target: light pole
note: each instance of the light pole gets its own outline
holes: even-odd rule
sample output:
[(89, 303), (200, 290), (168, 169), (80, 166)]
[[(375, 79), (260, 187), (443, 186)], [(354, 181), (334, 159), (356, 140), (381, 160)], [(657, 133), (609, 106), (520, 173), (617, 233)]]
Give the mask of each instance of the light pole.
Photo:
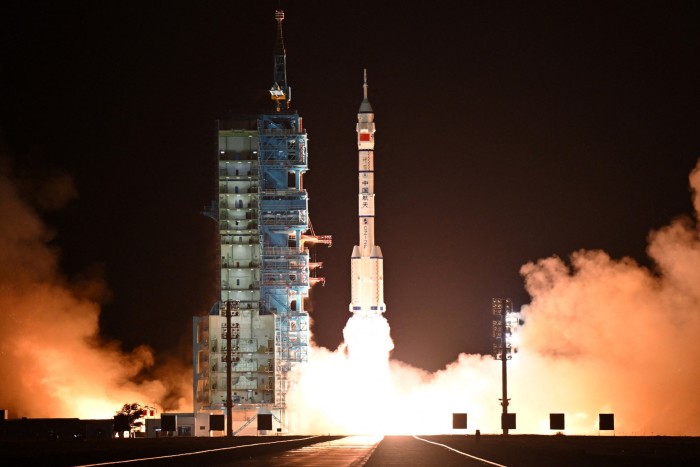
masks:
[(493, 349), (493, 354), (494, 358), (502, 361), (502, 398), (500, 399), (502, 407), (501, 426), (504, 435), (507, 435), (510, 427), (515, 428), (515, 426), (511, 426), (508, 410), (509, 400), (507, 394), (507, 361), (512, 358), (513, 347), (511, 342), (511, 338), (518, 320), (515, 316), (511, 299), (492, 298), (492, 311), (493, 319), (492, 323)]

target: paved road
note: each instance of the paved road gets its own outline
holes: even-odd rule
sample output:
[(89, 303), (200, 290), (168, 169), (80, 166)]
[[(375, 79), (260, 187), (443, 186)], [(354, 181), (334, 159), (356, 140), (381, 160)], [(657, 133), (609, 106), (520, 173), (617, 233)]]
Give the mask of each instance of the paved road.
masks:
[(462, 447), (454, 448), (445, 443), (441, 443), (436, 440), (431, 440), (426, 437), (396, 436), (386, 436), (378, 446), (365, 464), (366, 467), (403, 466), (481, 466), (502, 466), (485, 458), (475, 456)]
[[(136, 439), (129, 443), (114, 443), (112, 439), (103, 444), (41, 444), (35, 448), (45, 447), (44, 456), (31, 456), (27, 448), (20, 450), (7, 465), (30, 465), (83, 466), (89, 462), (68, 462), (69, 459), (93, 459), (91, 466), (142, 467), (244, 467), (277, 466), (332, 467), (437, 466), (578, 467), (639, 467), (696, 466), (700, 447), (700, 437), (659, 437), (500, 435), (481, 436), (479, 441), (473, 436), (455, 435), (437, 435), (433, 436), (387, 436), (383, 437), (337, 436), (316, 436), (286, 439), (275, 437), (230, 440), (216, 439), (192, 439), (144, 440), (141, 447)], [(72, 454), (60, 452), (69, 447), (77, 449)], [(46, 457), (49, 448), (55, 448), (53, 458)], [(131, 451), (121, 452), (130, 446), (142, 448)], [(105, 452), (106, 447), (120, 448), (116, 451)], [(8, 461), (8, 451), (1, 458)]]
[(496, 435), (482, 436), (479, 442), (473, 436), (437, 435), (414, 437), (385, 437), (368, 461), (365, 467), (390, 466), (441, 466), (445, 465), (484, 466), (492, 465), (435, 445), (430, 445), (419, 440), (431, 441), (452, 448), (457, 451), (498, 464), (510, 467), (673, 467), (697, 466), (700, 449), (700, 438), (682, 437), (644, 437), (520, 435), (508, 436)]
[(404, 466), (489, 466), (500, 466), (500, 464), (489, 462), (444, 444), (421, 437), (399, 436), (349, 436), (342, 439), (320, 443), (286, 452), (216, 465), (215, 467), (279, 467), (286, 466), (321, 467), (359, 467)]
[(362, 467), (382, 440), (382, 436), (349, 436), (340, 439), (316, 444), (280, 453), (244, 460), (240, 460), (215, 466), (216, 467), (276, 467), (289, 466), (312, 467)]
[(337, 441), (318, 443), (313, 446), (255, 458), (247, 462), (232, 463), (222, 467), (298, 466), (383, 467), (408, 466), (523, 467), (639, 467), (696, 466), (698, 453), (700, 449), (700, 438), (633, 437), (559, 436), (482, 436), (478, 442), (474, 436), (441, 435), (437, 436), (386, 436), (382, 438), (358, 437), (348, 437)]

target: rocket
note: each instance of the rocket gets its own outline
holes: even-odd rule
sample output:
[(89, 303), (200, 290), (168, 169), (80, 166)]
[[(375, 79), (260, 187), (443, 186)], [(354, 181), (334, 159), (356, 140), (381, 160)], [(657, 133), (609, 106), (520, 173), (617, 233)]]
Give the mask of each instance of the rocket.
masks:
[(365, 68), (364, 75), (363, 92), (364, 96), (358, 112), (358, 122), (356, 127), (358, 150), (358, 172), (359, 184), (358, 201), (359, 245), (354, 246), (351, 258), (351, 302), (348, 309), (355, 315), (366, 317), (378, 315), (386, 311), (383, 288), (383, 257), (380, 247), (374, 243), (375, 202), (374, 181), (374, 156), (375, 132), (374, 113), (368, 98), (367, 74)]

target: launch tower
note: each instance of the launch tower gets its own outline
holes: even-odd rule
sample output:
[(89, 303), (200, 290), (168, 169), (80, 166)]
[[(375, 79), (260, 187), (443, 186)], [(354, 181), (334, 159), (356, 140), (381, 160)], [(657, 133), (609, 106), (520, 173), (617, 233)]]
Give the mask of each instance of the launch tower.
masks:
[[(309, 343), (309, 318), (304, 302), (312, 285), (325, 280), (315, 277), (314, 270), (321, 265), (310, 261), (309, 246), (315, 243), (331, 244), (331, 236), (315, 236), (308, 214), (308, 196), (303, 187), (303, 176), (308, 168), (307, 134), (298, 113), (290, 107), (291, 91), (286, 78), (286, 56), (282, 32), (283, 11), (275, 11), (277, 35), (273, 56), (273, 84), (270, 90), (273, 108), (259, 115), (238, 117), (218, 122), (218, 151), (217, 156), (218, 196), (210, 215), (219, 224), (220, 262), (219, 298), (207, 316), (195, 317), (193, 334), (194, 412), (225, 410), (227, 397), (227, 365), (231, 365), (230, 389), (233, 401), (234, 429), (241, 430), (259, 413), (272, 413), (285, 431), (283, 420), (291, 368), (307, 360)], [(229, 309), (231, 313), (230, 324), (225, 315)]]

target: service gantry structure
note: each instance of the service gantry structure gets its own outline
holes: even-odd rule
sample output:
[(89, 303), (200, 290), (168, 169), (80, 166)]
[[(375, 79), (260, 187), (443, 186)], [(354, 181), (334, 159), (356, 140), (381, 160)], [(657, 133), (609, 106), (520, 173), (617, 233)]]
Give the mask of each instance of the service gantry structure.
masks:
[[(308, 196), (303, 187), (303, 176), (308, 168), (307, 134), (297, 111), (291, 108), (291, 90), (286, 79), (286, 55), (282, 33), (283, 11), (276, 10), (277, 33), (274, 49), (274, 83), (270, 91), (272, 105), (270, 110), (254, 116), (240, 116), (218, 121), (218, 197), (211, 209), (211, 217), (218, 222), (220, 246), (220, 295), (207, 316), (195, 317), (193, 331), (194, 412), (214, 411), (226, 413), (227, 401), (232, 407), (233, 428), (240, 430), (259, 413), (271, 413), (279, 423), (278, 431), (287, 431), (284, 421), (287, 393), (290, 388), (289, 376), (294, 366), (307, 362), (310, 342), (309, 315), (304, 306), (311, 286), (325, 281), (314, 274), (321, 263), (311, 261), (309, 247), (319, 243), (331, 246), (331, 236), (315, 235), (308, 213)], [(231, 370), (227, 380), (229, 361)]]

